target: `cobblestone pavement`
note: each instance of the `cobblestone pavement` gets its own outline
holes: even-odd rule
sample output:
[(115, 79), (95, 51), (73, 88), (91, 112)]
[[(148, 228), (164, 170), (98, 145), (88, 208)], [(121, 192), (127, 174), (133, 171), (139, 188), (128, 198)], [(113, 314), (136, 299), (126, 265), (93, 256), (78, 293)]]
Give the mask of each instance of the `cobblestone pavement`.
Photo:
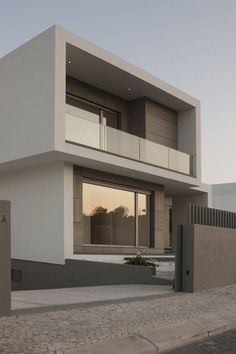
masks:
[(116, 337), (121, 337), (130, 335), (134, 333), (142, 333), (143, 330), (149, 330), (170, 324), (185, 320), (203, 317), (222, 311), (236, 311), (236, 285), (204, 291), (200, 293), (190, 294), (183, 294), (179, 293), (163, 298), (159, 298), (114, 304), (102, 305), (95, 307), (81, 308), (40, 313), (29, 314), (0, 318), (0, 353), (41, 353), (51, 353), (56, 354), (63, 353), (79, 344), (90, 343), (95, 343), (101, 341), (106, 341)]
[(225, 354), (235, 354), (236, 352), (236, 330), (232, 330), (213, 337), (211, 337), (193, 344), (189, 345), (166, 352), (166, 354), (220, 354), (224, 353)]

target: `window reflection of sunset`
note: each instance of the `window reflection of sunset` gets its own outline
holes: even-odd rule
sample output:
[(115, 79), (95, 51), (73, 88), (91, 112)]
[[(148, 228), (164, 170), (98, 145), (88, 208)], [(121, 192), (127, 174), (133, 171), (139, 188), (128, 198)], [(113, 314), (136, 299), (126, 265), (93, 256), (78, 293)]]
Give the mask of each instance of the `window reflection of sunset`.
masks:
[(139, 192), (138, 197), (138, 215), (146, 215), (147, 211), (147, 196), (143, 194), (140, 194)]
[(106, 212), (110, 212), (118, 207), (122, 206), (128, 209), (128, 216), (134, 216), (134, 193), (129, 191), (122, 190), (108, 187), (104, 187), (99, 185), (95, 185), (87, 183), (83, 183), (83, 214), (87, 215), (91, 215), (92, 211), (97, 207), (102, 207), (108, 210)]

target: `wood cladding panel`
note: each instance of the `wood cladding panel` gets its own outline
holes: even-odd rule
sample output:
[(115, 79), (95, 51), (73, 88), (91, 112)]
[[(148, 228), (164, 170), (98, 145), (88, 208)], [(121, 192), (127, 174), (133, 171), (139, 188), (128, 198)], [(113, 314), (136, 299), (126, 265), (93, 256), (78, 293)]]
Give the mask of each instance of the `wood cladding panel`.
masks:
[(146, 100), (145, 108), (146, 134), (147, 139), (166, 146), (176, 149), (178, 148), (177, 133), (177, 112), (174, 111), (158, 103)]
[(159, 117), (155, 117), (155, 119), (148, 119), (150, 118), (148, 114), (146, 116), (147, 127), (147, 131), (167, 139), (176, 141), (177, 139), (176, 132), (176, 128), (175, 128), (171, 126), (163, 125), (158, 118)]
[(132, 101), (129, 104), (129, 132), (132, 134), (145, 138), (146, 129), (145, 120), (145, 100), (143, 99), (140, 99)]

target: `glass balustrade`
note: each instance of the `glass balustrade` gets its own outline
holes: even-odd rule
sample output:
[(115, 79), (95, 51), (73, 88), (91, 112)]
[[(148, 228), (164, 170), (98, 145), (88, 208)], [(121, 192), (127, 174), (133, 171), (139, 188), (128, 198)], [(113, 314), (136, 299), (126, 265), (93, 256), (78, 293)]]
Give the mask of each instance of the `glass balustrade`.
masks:
[(140, 159), (139, 152), (139, 138), (136, 136), (117, 129), (112, 128), (107, 126), (103, 126), (104, 134), (104, 141), (105, 143), (104, 150), (108, 152), (123, 156), (125, 156), (132, 159), (138, 160)]
[(66, 122), (65, 126), (66, 136), (66, 140), (79, 144), (88, 146), (99, 149), (101, 148), (101, 140), (100, 136), (101, 126), (99, 123), (96, 123), (86, 119), (80, 118), (71, 114), (67, 113), (66, 116)]
[(169, 169), (176, 171), (181, 173), (190, 174), (190, 155), (187, 154), (174, 149), (168, 148), (169, 152)]
[(168, 163), (168, 147), (146, 140), (142, 138), (139, 139), (140, 143), (140, 160), (144, 162), (156, 165), (161, 167), (168, 168), (169, 168)]
[(78, 113), (68, 108), (66, 115), (66, 122), (65, 126), (66, 132), (66, 141), (99, 149), (111, 153), (147, 163), (175, 171), (186, 174), (190, 174), (190, 155), (184, 153), (136, 136), (120, 130), (106, 126), (94, 121), (93, 117), (89, 120), (79, 115)]

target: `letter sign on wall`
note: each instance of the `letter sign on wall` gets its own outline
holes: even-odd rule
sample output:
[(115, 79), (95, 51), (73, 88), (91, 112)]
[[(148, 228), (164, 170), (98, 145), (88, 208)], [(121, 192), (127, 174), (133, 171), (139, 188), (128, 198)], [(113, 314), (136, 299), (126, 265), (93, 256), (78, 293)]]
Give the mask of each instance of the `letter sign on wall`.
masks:
[(0, 215), (1, 224), (2, 223), (8, 224), (7, 223), (7, 216), (4, 214)]

